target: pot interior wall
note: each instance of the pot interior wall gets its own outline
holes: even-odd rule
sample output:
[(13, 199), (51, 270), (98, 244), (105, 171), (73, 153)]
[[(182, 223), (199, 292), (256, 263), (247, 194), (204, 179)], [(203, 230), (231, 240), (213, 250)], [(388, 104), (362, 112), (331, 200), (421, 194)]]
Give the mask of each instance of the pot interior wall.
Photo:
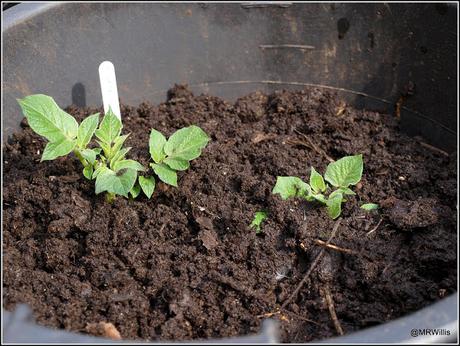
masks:
[[(108, 3), (102, 4), (81, 3), (77, 4), (47, 4), (42, 12), (34, 10), (23, 20), (7, 21), (4, 28), (4, 126), (8, 135), (17, 127), (22, 117), (15, 99), (33, 93), (50, 94), (63, 107), (73, 103), (80, 106), (101, 104), (97, 66), (104, 60), (112, 60), (116, 66), (120, 99), (133, 106), (143, 101), (162, 102), (166, 92), (174, 83), (188, 83), (196, 93), (206, 92), (232, 100), (244, 94), (257, 89), (268, 92), (283, 88), (301, 88), (306, 84), (322, 85), (341, 89), (344, 99), (355, 106), (390, 112), (394, 112), (396, 102), (404, 96), (401, 111), (403, 129), (413, 135), (423, 135), (430, 143), (450, 151), (456, 148), (457, 111), (456, 36), (457, 8), (451, 4), (245, 4), (186, 4)], [(20, 13), (21, 5), (8, 10), (10, 14)]]

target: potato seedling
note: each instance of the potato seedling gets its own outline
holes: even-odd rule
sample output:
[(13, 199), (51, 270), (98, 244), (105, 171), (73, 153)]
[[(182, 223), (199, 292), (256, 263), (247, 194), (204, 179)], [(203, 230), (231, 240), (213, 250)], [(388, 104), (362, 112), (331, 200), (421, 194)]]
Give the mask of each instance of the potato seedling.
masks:
[[(197, 158), (201, 155), (202, 149), (206, 146), (210, 139), (202, 129), (194, 125), (178, 130), (170, 136), (168, 141), (162, 133), (154, 129), (151, 130), (149, 142), (149, 149), (150, 155), (153, 161), (150, 165), (154, 172), (160, 180), (167, 184), (177, 187), (177, 171), (182, 171), (187, 170), (190, 166), (190, 161)], [(155, 180), (153, 176), (147, 177), (139, 176), (139, 186), (135, 186), (131, 193), (135, 197), (142, 190), (149, 199), (155, 189)]]
[[(32, 130), (48, 140), (47, 144), (42, 155), (41, 161), (50, 160), (73, 153), (79, 159), (83, 166), (83, 175), (90, 180), (95, 179), (95, 193), (107, 192), (107, 200), (112, 201), (117, 194), (126, 197), (130, 194), (135, 199), (142, 190), (149, 199), (155, 190), (155, 180), (153, 176), (138, 176), (138, 171), (145, 171), (144, 167), (137, 161), (125, 158), (131, 148), (122, 147), (129, 135), (121, 135), (122, 123), (109, 108), (99, 125), (99, 113), (87, 117), (79, 125), (75, 118), (61, 109), (51, 97), (45, 95), (37, 94), (17, 100)], [(160, 133), (153, 128), (150, 135), (149, 146), (150, 154), (154, 162), (150, 164), (158, 178), (169, 185), (177, 186), (177, 171), (182, 171), (188, 169), (191, 161), (201, 155), (201, 150), (207, 145), (209, 138), (205, 132), (199, 127), (193, 125), (176, 131), (168, 140)], [(93, 136), (97, 138), (98, 148), (88, 148)]]
[[(347, 200), (343, 196), (356, 194), (349, 187), (355, 185), (361, 180), (363, 169), (363, 165), (362, 154), (353, 156), (347, 156), (329, 164), (323, 178), (312, 166), (311, 170), (309, 184), (304, 182), (298, 177), (281, 176), (277, 177), (277, 181), (272, 191), (273, 194), (279, 194), (284, 201), (289, 198), (298, 197), (302, 198), (308, 201), (316, 201), (326, 206), (328, 214), (331, 218), (336, 219), (341, 213), (341, 203)], [(371, 208), (369, 203), (364, 209)], [(332, 186), (330, 187), (324, 182), (326, 181)], [(329, 192), (328, 196), (324, 195)]]
[[(87, 117), (79, 125), (74, 117), (62, 110), (50, 96), (35, 94), (17, 100), (32, 130), (48, 140), (40, 161), (52, 160), (69, 154), (73, 152), (83, 165), (83, 174), (88, 180), (96, 179), (95, 186), (96, 194), (107, 191), (107, 198), (110, 202), (116, 195), (127, 196), (134, 185), (137, 177), (137, 171), (144, 171), (143, 167), (139, 162), (124, 158), (131, 148), (123, 148), (123, 144), (129, 135), (121, 135), (122, 123), (113, 113), (110, 109), (105, 115), (99, 126), (99, 113)], [(99, 148), (89, 148), (88, 146), (95, 134)]]
[(250, 225), (248, 226), (251, 228), (255, 228), (256, 230), (256, 234), (258, 234), (262, 232), (261, 227), (262, 222), (268, 217), (268, 213), (265, 211), (257, 211), (255, 214), (254, 218)]

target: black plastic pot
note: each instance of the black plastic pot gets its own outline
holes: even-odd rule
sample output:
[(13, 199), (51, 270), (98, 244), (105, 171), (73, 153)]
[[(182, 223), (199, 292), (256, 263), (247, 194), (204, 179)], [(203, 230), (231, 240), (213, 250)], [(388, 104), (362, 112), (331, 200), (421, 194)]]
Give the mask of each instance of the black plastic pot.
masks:
[[(457, 22), (458, 10), (456, 4), (288, 4), (259, 3), (236, 4), (157, 4), (137, 3), (21, 4), (3, 11), (3, 139), (17, 129), (22, 118), (15, 98), (34, 93), (50, 94), (62, 105), (73, 104), (80, 106), (101, 104), (97, 67), (103, 60), (111, 60), (116, 67), (121, 102), (135, 105), (145, 100), (159, 102), (165, 99), (166, 90), (176, 83), (187, 83), (195, 93), (206, 92), (232, 100), (256, 89), (269, 92), (279, 89), (298, 89), (310, 84), (336, 90), (354, 107), (394, 112), (399, 100), (402, 128), (410, 134), (423, 136), (427, 142), (450, 152), (457, 150)], [(440, 342), (455, 341), (457, 337), (457, 293), (409, 316), (327, 342)], [(27, 311), (19, 307), (15, 313), (5, 313), (4, 342), (87, 342), (108, 341), (37, 326), (28, 317)], [(276, 323), (267, 322), (258, 336), (222, 340), (218, 342), (273, 342), (278, 341)], [(451, 331), (449, 335), (411, 337), (411, 329), (440, 328)]]

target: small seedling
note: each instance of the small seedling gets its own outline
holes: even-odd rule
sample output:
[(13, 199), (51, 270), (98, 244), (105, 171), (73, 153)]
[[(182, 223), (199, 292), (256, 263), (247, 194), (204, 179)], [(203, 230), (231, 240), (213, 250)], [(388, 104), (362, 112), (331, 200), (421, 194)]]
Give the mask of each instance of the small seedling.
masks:
[[(50, 96), (35, 94), (17, 100), (32, 130), (48, 140), (40, 161), (52, 160), (69, 154), (73, 152), (83, 165), (83, 174), (88, 180), (96, 179), (96, 194), (107, 191), (107, 197), (110, 202), (117, 194), (127, 197), (137, 178), (137, 171), (144, 171), (143, 165), (134, 160), (124, 158), (131, 148), (123, 148), (123, 144), (129, 135), (121, 135), (122, 123), (109, 108), (98, 128), (99, 120), (99, 112), (84, 119), (79, 125), (74, 117), (62, 110)], [(97, 138), (100, 148), (88, 148), (94, 134)]]
[[(206, 146), (210, 139), (206, 133), (196, 125), (192, 125), (178, 130), (166, 140), (165, 136), (160, 132), (154, 129), (151, 130), (149, 142), (149, 151), (153, 161), (150, 165), (154, 172), (160, 180), (167, 184), (177, 187), (177, 171), (186, 171), (190, 166), (190, 161), (197, 158), (201, 155), (202, 149)], [(139, 186), (135, 185), (131, 193), (134, 197), (141, 189), (149, 199), (155, 189), (155, 179), (152, 175), (147, 177), (139, 177)]]
[[(311, 171), (309, 184), (304, 182), (299, 177), (289, 177), (281, 176), (277, 177), (277, 181), (272, 191), (273, 194), (279, 194), (284, 201), (289, 198), (298, 197), (303, 198), (308, 201), (316, 201), (327, 206), (328, 215), (335, 220), (341, 213), (341, 205), (346, 200), (343, 196), (356, 194), (349, 187), (355, 185), (361, 180), (363, 169), (363, 164), (362, 155), (347, 156), (329, 164), (323, 178), (312, 166)], [(332, 186), (330, 188), (325, 182), (325, 180)]]
[(255, 214), (254, 218), (250, 225), (248, 226), (251, 228), (255, 228), (256, 230), (256, 234), (258, 234), (262, 232), (261, 227), (262, 222), (268, 217), (268, 213), (265, 211), (257, 211)]
[(368, 203), (361, 205), (361, 207), (359, 208), (366, 210), (366, 211), (370, 211), (375, 210), (379, 208), (379, 205), (374, 203)]

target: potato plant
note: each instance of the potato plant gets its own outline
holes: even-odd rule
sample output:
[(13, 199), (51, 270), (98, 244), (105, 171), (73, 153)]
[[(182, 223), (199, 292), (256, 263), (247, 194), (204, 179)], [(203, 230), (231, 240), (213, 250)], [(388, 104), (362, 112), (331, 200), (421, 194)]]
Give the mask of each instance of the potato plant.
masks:
[[(17, 100), (32, 130), (48, 141), (42, 154), (41, 161), (52, 160), (73, 153), (83, 165), (83, 176), (89, 180), (95, 180), (95, 194), (106, 192), (107, 201), (112, 201), (117, 195), (136, 198), (142, 190), (149, 199), (155, 190), (155, 176), (138, 176), (138, 172), (146, 171), (145, 167), (137, 161), (126, 157), (131, 148), (123, 146), (129, 134), (121, 135), (123, 124), (110, 109), (99, 124), (99, 113), (88, 116), (79, 125), (74, 117), (62, 110), (50, 96), (39, 94), (35, 94)], [(193, 125), (176, 131), (168, 140), (159, 132), (152, 128), (149, 144), (149, 150), (153, 161), (150, 165), (159, 179), (166, 183), (177, 187), (177, 172), (189, 169), (190, 161), (199, 157), (203, 148), (207, 145), (209, 138), (203, 130), (197, 126)], [(94, 137), (98, 147), (89, 147)]]

